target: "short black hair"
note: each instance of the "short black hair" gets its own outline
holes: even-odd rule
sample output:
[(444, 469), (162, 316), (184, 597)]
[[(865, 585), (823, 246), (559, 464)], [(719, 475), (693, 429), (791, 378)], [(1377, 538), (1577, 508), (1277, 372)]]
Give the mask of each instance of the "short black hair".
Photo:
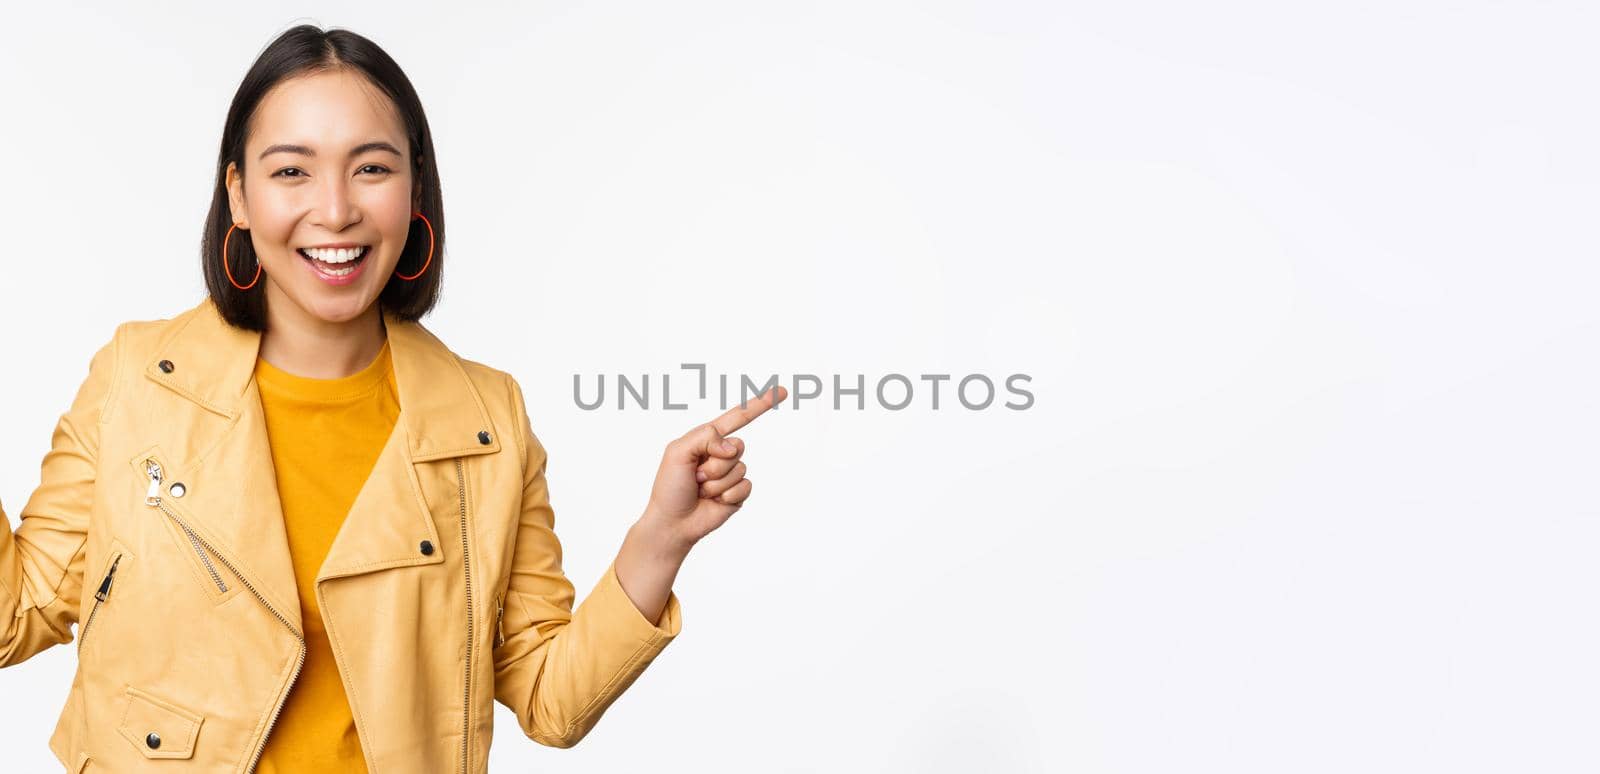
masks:
[[(251, 239), (228, 240), (228, 255), (223, 255), (224, 240), (233, 224), (226, 180), (227, 167), (231, 161), (242, 175), (246, 167), (245, 144), (256, 108), (267, 93), (281, 81), (308, 74), (346, 69), (360, 73), (394, 102), (404, 126), (413, 159), (413, 169), (421, 188), (418, 210), (431, 222), (433, 253), (425, 275), (410, 282), (391, 275), (376, 302), (402, 320), (417, 321), (436, 305), (441, 287), (445, 240), (445, 225), (440, 184), (429, 127), (418, 95), (399, 65), (371, 39), (338, 27), (327, 31), (305, 23), (283, 32), (260, 53), (244, 77), (229, 108), (220, 145), (214, 194), (201, 242), (201, 259), (207, 291), (228, 323), (247, 330), (266, 330), (266, 300), (260, 286), (242, 292), (229, 281), (225, 268), (243, 283), (257, 272), (257, 264)], [(430, 244), (427, 225), (415, 218), (397, 266), (397, 273), (415, 275), (428, 259)]]

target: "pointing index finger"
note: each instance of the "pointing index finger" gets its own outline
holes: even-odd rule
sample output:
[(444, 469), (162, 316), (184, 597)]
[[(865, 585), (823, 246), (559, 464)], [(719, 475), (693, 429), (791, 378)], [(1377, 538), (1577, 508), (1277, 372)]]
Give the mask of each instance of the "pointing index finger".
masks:
[(711, 422), (712, 426), (724, 437), (738, 430), (782, 400), (787, 396), (787, 390), (779, 384), (758, 398), (750, 401), (743, 407), (735, 406)]

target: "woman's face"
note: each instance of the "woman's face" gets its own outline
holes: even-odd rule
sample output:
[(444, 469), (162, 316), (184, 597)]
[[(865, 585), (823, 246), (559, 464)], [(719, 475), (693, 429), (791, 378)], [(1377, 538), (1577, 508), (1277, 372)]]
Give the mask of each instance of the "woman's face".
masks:
[[(245, 145), (245, 174), (241, 177), (231, 162), (225, 175), (236, 229), (232, 238), (249, 237), (264, 274), (258, 292), (266, 292), (269, 321), (289, 315), (308, 318), (306, 322), (342, 323), (358, 317), (371, 308), (394, 271), (408, 235), (411, 218), (421, 199), (404, 127), (391, 100), (358, 73), (338, 70), (286, 80), (273, 88), (259, 105)], [(235, 280), (246, 285), (254, 275), (253, 266)]]

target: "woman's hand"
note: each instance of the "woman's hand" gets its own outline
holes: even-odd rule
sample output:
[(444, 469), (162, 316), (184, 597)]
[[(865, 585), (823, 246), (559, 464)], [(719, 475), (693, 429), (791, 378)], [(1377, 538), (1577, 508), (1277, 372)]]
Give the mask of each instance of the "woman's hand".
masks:
[(699, 540), (725, 523), (742, 505), (751, 493), (752, 483), (746, 476), (746, 465), (740, 458), (745, 450), (743, 439), (727, 437), (787, 397), (787, 389), (777, 386), (741, 407), (736, 406), (710, 422), (698, 426), (668, 444), (658, 471), (644, 518), (685, 553)]

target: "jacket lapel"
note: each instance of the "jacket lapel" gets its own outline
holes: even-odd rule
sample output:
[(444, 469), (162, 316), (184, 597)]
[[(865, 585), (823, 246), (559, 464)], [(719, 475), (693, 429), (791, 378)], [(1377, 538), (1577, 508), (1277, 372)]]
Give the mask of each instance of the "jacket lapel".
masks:
[[(172, 333), (162, 339), (143, 370), (145, 376), (206, 412), (204, 416), (175, 417), (171, 427), (183, 435), (164, 451), (172, 477), (183, 476), (190, 495), (170, 502), (299, 628), (299, 606), (264, 416), (253, 374), (262, 334), (231, 327), (208, 298), (172, 320)], [(399, 320), (383, 311), (400, 404), (399, 418), (320, 568), (318, 580), (445, 560), (432, 513), (461, 499), (452, 458), (500, 451), (502, 438), (460, 359), (420, 323)], [(419, 551), (422, 539), (436, 547), (429, 555)], [(488, 443), (480, 442), (479, 431), (487, 432)]]
[[(443, 563), (446, 551), (435, 526), (434, 513), (453, 515), (462, 496), (451, 459), (494, 452), (500, 449), (500, 435), (488, 416), (488, 411), (459, 358), (420, 324), (400, 321), (384, 313), (401, 409), (395, 428), (349, 512), (317, 576), (319, 581), (401, 566)], [(434, 547), (427, 555), (419, 549), (425, 539)], [(480, 437), (480, 432), (488, 432), (486, 444)]]

